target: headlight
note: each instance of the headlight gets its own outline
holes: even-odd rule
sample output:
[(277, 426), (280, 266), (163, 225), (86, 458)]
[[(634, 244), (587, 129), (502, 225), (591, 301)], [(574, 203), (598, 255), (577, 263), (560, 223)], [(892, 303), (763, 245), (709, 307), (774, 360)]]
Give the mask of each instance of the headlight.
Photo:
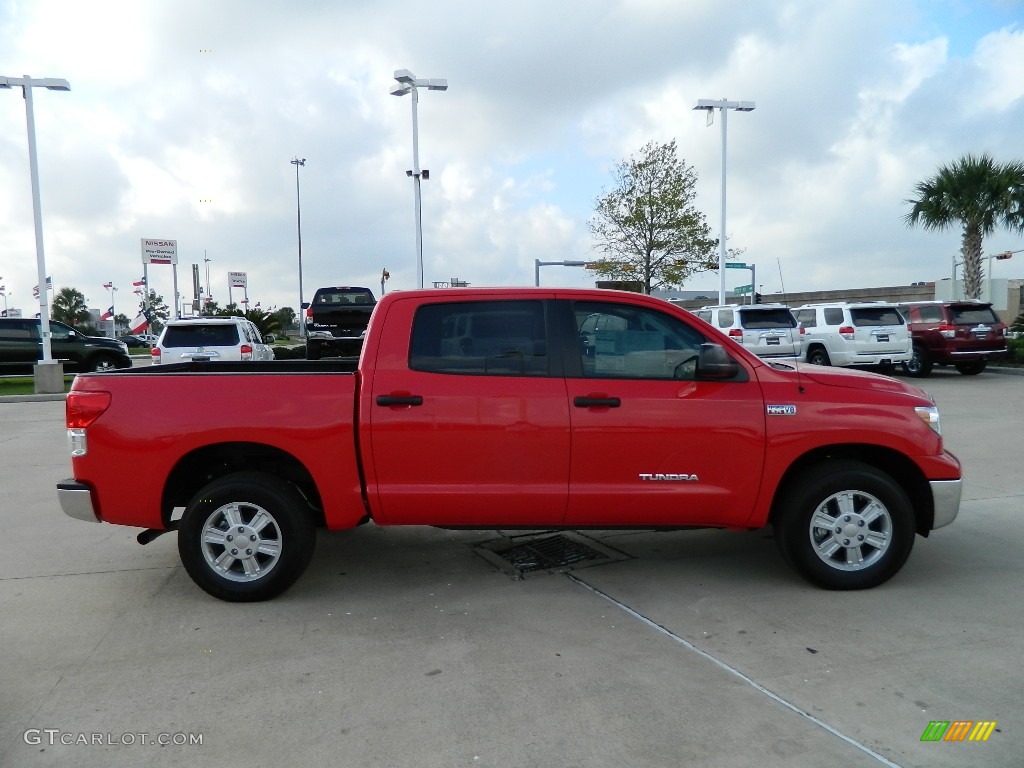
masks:
[(919, 406), (915, 408), (915, 412), (919, 418), (937, 434), (941, 436), (941, 421), (938, 408), (934, 406)]

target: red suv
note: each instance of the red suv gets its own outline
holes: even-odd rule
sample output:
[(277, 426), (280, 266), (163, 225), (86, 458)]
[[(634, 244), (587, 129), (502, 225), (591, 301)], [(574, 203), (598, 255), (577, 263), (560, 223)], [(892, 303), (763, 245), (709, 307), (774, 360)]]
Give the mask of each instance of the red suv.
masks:
[(907, 320), (913, 343), (913, 357), (903, 364), (904, 372), (913, 377), (928, 376), (934, 364), (944, 365), (953, 364), (962, 375), (977, 375), (984, 370), (988, 361), (1000, 359), (1008, 355), (1005, 324), (998, 318), (990, 303), (973, 300), (916, 302), (900, 305), (899, 309)]

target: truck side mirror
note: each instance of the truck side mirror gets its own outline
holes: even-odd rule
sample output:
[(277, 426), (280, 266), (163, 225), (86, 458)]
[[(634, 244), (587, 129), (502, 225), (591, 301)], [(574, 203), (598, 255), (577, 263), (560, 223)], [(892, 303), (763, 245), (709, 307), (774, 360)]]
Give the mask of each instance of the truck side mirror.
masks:
[(741, 369), (739, 363), (729, 355), (723, 347), (717, 344), (709, 343), (703, 343), (700, 348), (697, 366), (697, 380), (724, 380), (734, 378)]

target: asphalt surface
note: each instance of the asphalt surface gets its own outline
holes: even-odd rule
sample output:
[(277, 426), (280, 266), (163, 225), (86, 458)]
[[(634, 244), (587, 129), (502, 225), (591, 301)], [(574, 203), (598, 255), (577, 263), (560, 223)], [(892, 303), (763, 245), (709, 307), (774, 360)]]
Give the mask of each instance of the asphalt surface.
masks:
[[(0, 555), (0, 767), (45, 766), (339, 766), (421, 768), (464, 766), (1020, 766), (1024, 761), (1024, 568), (1024, 501), (1020, 473), (1024, 378), (986, 372), (972, 379), (940, 369), (923, 383), (942, 409), (945, 440), (966, 466), (965, 495), (958, 520), (917, 543), (907, 565), (890, 583), (866, 592), (832, 593), (812, 588), (784, 566), (767, 532), (596, 533), (595, 538), (629, 556), (618, 562), (515, 581), (472, 549), (497, 533), (365, 527), (320, 535), (312, 567), (289, 592), (269, 603), (236, 606), (212, 599), (193, 585), (179, 564), (174, 534), (140, 547), (130, 529), (71, 520), (59, 510), (53, 485), (70, 474), (61, 401), (0, 402), (0, 486), (5, 520)], [(997, 721), (987, 742), (921, 742), (930, 721)], [(125, 483), (145, 483), (125, 466)]]

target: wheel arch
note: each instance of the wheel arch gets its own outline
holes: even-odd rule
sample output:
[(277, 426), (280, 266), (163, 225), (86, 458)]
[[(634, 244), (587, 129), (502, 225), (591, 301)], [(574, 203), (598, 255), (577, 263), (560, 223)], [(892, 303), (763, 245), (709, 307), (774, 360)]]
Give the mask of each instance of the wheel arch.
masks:
[(852, 460), (868, 465), (892, 478), (902, 489), (909, 500), (915, 516), (916, 532), (924, 537), (928, 536), (934, 520), (934, 505), (928, 480), (914, 462), (902, 453), (883, 446), (859, 444), (842, 444), (818, 448), (806, 453), (791, 464), (775, 490), (769, 515), (769, 522), (774, 522), (779, 511), (778, 506), (791, 488), (811, 469), (833, 461)]
[(164, 525), (169, 526), (174, 508), (185, 506), (201, 488), (217, 478), (242, 471), (256, 471), (277, 477), (293, 484), (298, 488), (316, 514), (316, 523), (322, 526), (324, 522), (321, 496), (311, 473), (295, 456), (277, 447), (264, 444), (248, 442), (225, 442), (203, 446), (183, 455), (171, 470), (164, 485), (161, 501), (161, 515)]

